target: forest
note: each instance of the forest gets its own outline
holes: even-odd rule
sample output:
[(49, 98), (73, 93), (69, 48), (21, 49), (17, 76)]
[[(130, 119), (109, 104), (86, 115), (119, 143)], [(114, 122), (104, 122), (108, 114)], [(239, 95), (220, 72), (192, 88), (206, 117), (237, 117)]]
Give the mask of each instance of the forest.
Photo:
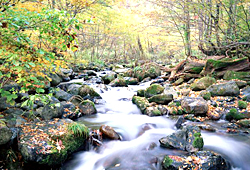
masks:
[(79, 0), (0, 0), (0, 170), (27, 170), (31, 169), (52, 170), (157, 170), (200, 169), (247, 170), (250, 166), (250, 61), (250, 0)]

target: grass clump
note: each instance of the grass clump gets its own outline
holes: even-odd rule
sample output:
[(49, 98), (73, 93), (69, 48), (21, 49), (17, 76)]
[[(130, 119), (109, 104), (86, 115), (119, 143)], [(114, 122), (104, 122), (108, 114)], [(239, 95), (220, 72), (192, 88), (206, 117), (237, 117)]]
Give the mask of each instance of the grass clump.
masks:
[(171, 164), (172, 166), (173, 161), (167, 154), (164, 158), (162, 163), (164, 168), (167, 169)]
[(81, 137), (87, 137), (89, 132), (88, 128), (83, 124), (78, 123), (74, 122), (75, 123), (70, 123), (67, 127), (68, 130), (76, 136)]

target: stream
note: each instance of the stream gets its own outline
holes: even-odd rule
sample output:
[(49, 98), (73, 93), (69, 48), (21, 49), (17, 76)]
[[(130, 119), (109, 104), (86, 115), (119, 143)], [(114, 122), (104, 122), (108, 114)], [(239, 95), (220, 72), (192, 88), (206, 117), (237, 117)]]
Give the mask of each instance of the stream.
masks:
[[(106, 141), (97, 151), (92, 148), (88, 151), (84, 151), (76, 153), (72, 157), (62, 168), (64, 170), (160, 170), (160, 161), (166, 154), (177, 155), (182, 155), (186, 153), (183, 151), (172, 149), (167, 149), (160, 147), (159, 139), (172, 133), (177, 130), (174, 125), (176, 120), (171, 119), (167, 116), (153, 117), (142, 115), (139, 109), (131, 101), (132, 97), (138, 89), (145, 89), (151, 84), (148, 82), (140, 85), (125, 87), (108, 87), (105, 91), (102, 85), (91, 85), (102, 97), (105, 102), (96, 105), (98, 113), (95, 115), (87, 116), (79, 118), (78, 121), (82, 122), (91, 129), (99, 129), (100, 126), (104, 124), (113, 127), (115, 131), (121, 135), (123, 141)], [(215, 132), (202, 131), (202, 135), (204, 139), (204, 150), (212, 150), (221, 154), (230, 161), (234, 170), (246, 170), (250, 169), (250, 141), (249, 136), (240, 134), (229, 134), (219, 129), (225, 121), (221, 120), (217, 122), (211, 122), (211, 125), (215, 126), (219, 130)]]

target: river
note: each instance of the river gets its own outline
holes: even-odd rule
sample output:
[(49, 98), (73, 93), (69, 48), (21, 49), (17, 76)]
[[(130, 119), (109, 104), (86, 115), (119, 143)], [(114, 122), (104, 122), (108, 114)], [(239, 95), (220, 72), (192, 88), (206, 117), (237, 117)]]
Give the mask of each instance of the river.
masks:
[[(159, 139), (172, 133), (176, 130), (174, 125), (175, 121), (167, 116), (155, 117), (150, 117), (141, 114), (140, 110), (131, 101), (132, 97), (138, 89), (144, 89), (150, 85), (150, 82), (136, 86), (122, 87), (108, 87), (105, 91), (102, 85), (92, 85), (95, 90), (100, 93), (105, 103), (99, 104), (96, 105), (98, 113), (95, 115), (79, 118), (79, 120), (92, 129), (99, 129), (100, 126), (104, 124), (113, 127), (122, 137), (122, 141), (106, 141), (97, 151), (93, 149), (76, 153), (63, 167), (63, 170), (160, 170), (159, 160), (163, 158), (164, 155), (168, 154), (177, 155), (186, 153), (179, 150), (171, 150), (160, 147)], [(232, 165), (232, 169), (239, 170), (246, 170), (250, 169), (250, 140), (248, 135), (236, 134), (229, 134), (222, 130), (211, 132), (202, 131), (202, 135), (204, 139), (204, 150), (212, 150), (221, 154), (230, 161)], [(225, 121), (222, 120), (217, 122), (211, 122), (212, 125), (219, 129)]]

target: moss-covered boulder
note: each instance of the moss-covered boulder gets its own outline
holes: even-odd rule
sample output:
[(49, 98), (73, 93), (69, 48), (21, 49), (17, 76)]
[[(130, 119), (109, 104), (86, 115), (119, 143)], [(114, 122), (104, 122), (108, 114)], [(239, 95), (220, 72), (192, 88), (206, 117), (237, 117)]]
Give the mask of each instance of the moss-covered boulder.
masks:
[(76, 123), (68, 119), (61, 120), (57, 119), (53, 121), (34, 122), (25, 124), (20, 127), (20, 133), (18, 143), (18, 148), (21, 153), (23, 159), (25, 163), (29, 163), (51, 166), (59, 165), (63, 163), (67, 158), (70, 154), (76, 151), (84, 145), (85, 141), (88, 137), (89, 133), (87, 127), (83, 124)]
[(145, 97), (149, 98), (155, 95), (163, 93), (164, 89), (164, 87), (159, 84), (153, 84), (145, 90)]
[(139, 89), (137, 92), (137, 96), (144, 97), (145, 95), (145, 90), (143, 89)]
[(92, 100), (97, 99), (101, 99), (100, 93), (99, 95), (94, 89), (87, 85), (82, 85), (79, 89), (79, 90), (78, 94), (83, 98), (85, 99), (87, 95), (88, 97), (88, 99)]
[(115, 80), (115, 79), (117, 76), (117, 74), (113, 72), (112, 72), (110, 73), (109, 73), (102, 77), (102, 79), (104, 83), (104, 84), (108, 84), (114, 80)]
[(200, 79), (196, 82), (191, 85), (191, 89), (195, 91), (205, 90), (207, 88), (211, 85), (216, 83), (216, 82), (215, 78), (211, 77), (204, 77)]
[(240, 94), (240, 90), (236, 83), (234, 82), (226, 82), (228, 83), (217, 84), (209, 86), (206, 90), (210, 92), (212, 96), (238, 96)]
[(205, 116), (208, 110), (208, 105), (207, 103), (203, 98), (199, 97), (195, 98), (191, 97), (184, 97), (182, 101), (181, 100), (181, 105), (184, 110), (188, 113), (191, 113), (195, 115), (196, 116)]
[(231, 108), (233, 109), (230, 109), (228, 113), (226, 115), (226, 120), (230, 121), (234, 120), (238, 120), (246, 118), (244, 114), (237, 112), (239, 111), (235, 108)]
[(147, 107), (145, 111), (144, 110), (144, 114), (145, 114), (151, 117), (154, 116), (160, 116), (164, 115), (169, 111), (164, 107), (163, 107), (160, 105), (156, 106), (151, 106)]
[(206, 100), (210, 100), (211, 96), (211, 93), (205, 90), (204, 90), (200, 92), (200, 97), (201, 97)]
[(147, 99), (145, 97), (133, 96), (132, 101), (133, 103), (137, 105), (137, 107), (142, 111), (140, 112), (145, 113), (146, 108), (149, 107), (149, 103)]
[(137, 78), (129, 77), (124, 77), (125, 80), (127, 85), (137, 85), (138, 83), (138, 79)]
[(244, 101), (239, 100), (238, 103), (238, 108), (241, 109), (246, 109), (248, 104), (246, 103), (248, 102)]
[(181, 85), (184, 81), (184, 79), (182, 78), (180, 78), (174, 82), (173, 85), (176, 86)]
[(247, 82), (249, 82), (250, 80), (250, 72), (240, 72), (230, 71), (230, 70), (228, 71), (224, 74), (223, 79), (228, 80), (236, 79), (243, 80)]
[(242, 120), (238, 120), (236, 123), (242, 127), (249, 128), (250, 128), (250, 119), (240, 119)]
[(173, 95), (171, 94), (157, 94), (159, 95), (155, 95), (149, 98), (148, 101), (150, 102), (154, 102), (158, 104), (167, 104), (173, 100)]
[(141, 66), (138, 66), (134, 68), (134, 74), (135, 78), (136, 78), (140, 81), (141, 81), (146, 78), (148, 77), (153, 78), (155, 78), (161, 75), (161, 71), (159, 65), (158, 65), (154, 63), (148, 63)]
[(127, 87), (127, 83), (125, 79), (123, 77), (119, 77), (117, 78), (108, 84), (111, 86), (114, 87)]
[(0, 145), (2, 145), (6, 144), (10, 141), (13, 134), (11, 130), (7, 127), (5, 123), (0, 121)]

